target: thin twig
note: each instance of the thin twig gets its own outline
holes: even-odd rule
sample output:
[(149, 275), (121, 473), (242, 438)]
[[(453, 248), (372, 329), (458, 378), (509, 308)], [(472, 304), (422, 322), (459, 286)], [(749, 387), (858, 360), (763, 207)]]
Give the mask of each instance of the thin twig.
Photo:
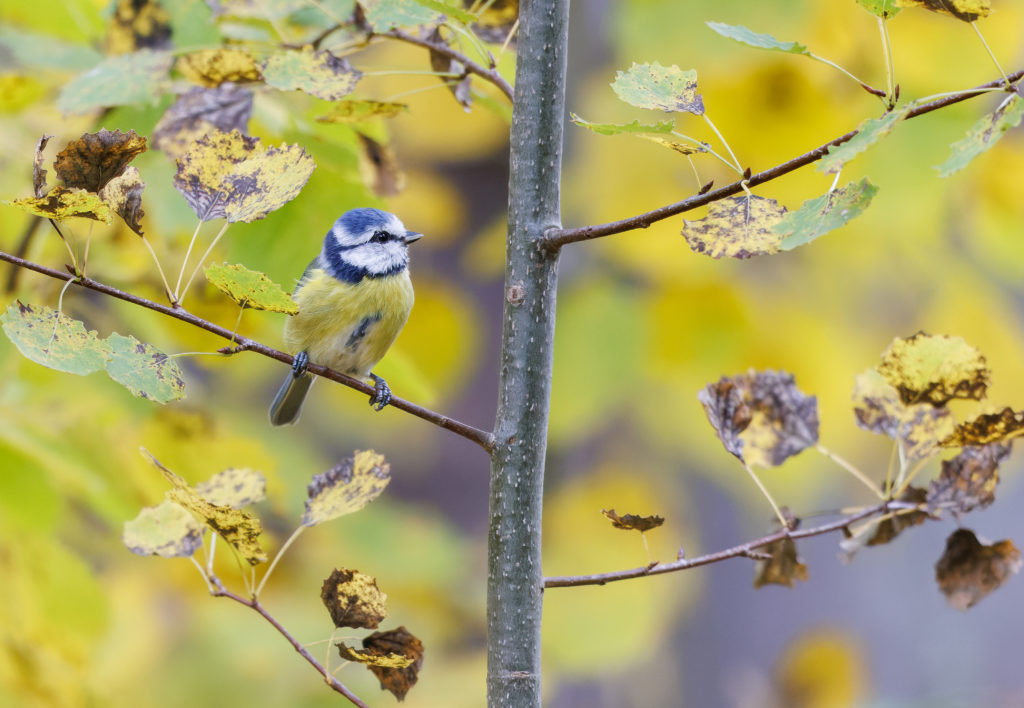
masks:
[(680, 571), (713, 563), (736, 557), (749, 557), (753, 551), (786, 538), (797, 539), (821, 535), (840, 530), (859, 520), (888, 511), (893, 502), (883, 502), (835, 521), (807, 529), (790, 531), (785, 529), (728, 549), (702, 556), (649, 566), (590, 575), (545, 577), (543, 588), (583, 586), (588, 585), (603, 585), (611, 582)]
[[(831, 146), (843, 144), (853, 138), (859, 131), (853, 130), (795, 158), (753, 175), (751, 177), (702, 194), (697, 194), (681, 201), (621, 220), (602, 224), (566, 229), (550, 229), (543, 239), (543, 247), (550, 249), (557, 249), (567, 244), (574, 243), (648, 227), (654, 223), (728, 197), (743, 190), (743, 185), (754, 186), (771, 181), (821, 159)], [(907, 113), (906, 118), (913, 118), (980, 95), (979, 89), (1003, 86), (1005, 81), (1000, 78), (974, 88), (914, 107)], [(1012, 83), (1019, 81), (1024, 74), (1024, 68), (1006, 77)]]
[[(232, 351), (250, 351), (292, 365), (293, 356), (257, 341), (240, 335), (191, 313), (181, 307), (170, 307), (127, 292), (84, 276), (79, 277), (0, 251), (0, 259), (21, 267), (59, 280), (72, 281), (77, 285), (163, 314), (185, 322), (237, 344)], [(387, 407), (401, 410), (472, 441), (490, 453), (495, 444), (493, 434), (400, 398), (393, 396)], [(375, 393), (375, 388), (359, 380), (322, 366), (309, 364), (308, 371), (359, 391), (369, 396)]]
[(217, 587), (210, 592), (215, 597), (224, 597), (232, 600), (255, 611), (277, 630), (307, 662), (313, 666), (323, 677), (332, 690), (346, 697), (351, 703), (362, 708), (368, 708), (367, 704), (360, 699), (325, 669), (298, 640), (293, 637), (256, 599), (247, 599), (226, 589), (217, 580)]
[(386, 32), (378, 34), (375, 36), (388, 37), (429, 49), (455, 61), (460, 62), (468, 72), (475, 74), (497, 87), (509, 100), (513, 100), (513, 88), (496, 69), (489, 69), (470, 59), (464, 54), (442, 43), (433, 42), (429, 40), (420, 38), (398, 29), (393, 29)]

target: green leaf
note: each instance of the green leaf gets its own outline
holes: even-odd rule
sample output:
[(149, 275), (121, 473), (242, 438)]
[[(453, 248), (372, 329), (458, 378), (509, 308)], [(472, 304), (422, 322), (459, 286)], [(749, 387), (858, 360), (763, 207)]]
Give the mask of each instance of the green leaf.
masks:
[(968, 132), (965, 138), (952, 144), (952, 154), (943, 164), (937, 167), (941, 177), (946, 177), (962, 169), (976, 157), (988, 150), (1011, 128), (1019, 125), (1024, 114), (1024, 101), (1016, 94), (1010, 94), (995, 110), (978, 121)]
[(465, 24), (469, 24), (477, 21), (477, 15), (469, 12), (448, 2), (444, 2), (440, 0), (416, 0), (416, 2), (422, 6), (444, 14), (449, 19), (453, 19)]
[(794, 54), (810, 55), (811, 53), (806, 46), (795, 41), (785, 42), (776, 39), (770, 35), (755, 32), (743, 26), (735, 26), (717, 22), (705, 22), (711, 29), (723, 36), (752, 47)]
[(78, 375), (86, 375), (102, 369), (111, 355), (110, 345), (98, 337), (95, 331), (86, 331), (82, 322), (71, 318), (50, 308), (26, 305), (16, 300), (0, 318), (4, 332), (26, 358), (49, 368)]
[(350, 99), (335, 103), (326, 115), (317, 117), (317, 122), (332, 123), (359, 123), (374, 117), (389, 118), (394, 117), (408, 110), (408, 104), (393, 102), (384, 102), (369, 100)]
[(207, 482), (196, 484), (195, 489), (202, 497), (212, 504), (239, 509), (250, 504), (263, 500), (266, 492), (266, 479), (260, 472), (247, 468), (228, 468), (210, 478)]
[(351, 93), (362, 75), (358, 70), (354, 69), (348, 61), (332, 54), (328, 51), (316, 51), (307, 46), (299, 50), (291, 50), (278, 52), (270, 56), (262, 67), (263, 76), (267, 84), (283, 90), (300, 90), (311, 95), (328, 100), (338, 100)]
[(180, 369), (174, 361), (152, 345), (140, 342), (131, 336), (123, 336), (114, 332), (106, 341), (110, 348), (110, 358), (106, 363), (106, 371), (111, 378), (126, 387), (136, 396), (160, 403), (164, 403), (184, 397), (184, 383)]
[(595, 123), (584, 120), (574, 113), (570, 113), (570, 119), (575, 124), (602, 135), (614, 135), (626, 133), (671, 133), (674, 129), (674, 121), (663, 121), (653, 124), (641, 124), (637, 119), (628, 124)]
[(280, 286), (272, 281), (263, 273), (248, 269), (241, 265), (212, 264), (205, 269), (207, 280), (241, 306), (255, 309), (294, 314), (298, 313), (299, 307)]
[(818, 166), (818, 171), (826, 173), (837, 173), (851, 160), (879, 140), (891, 133), (897, 124), (904, 119), (911, 108), (911, 103), (899, 109), (891, 111), (878, 118), (865, 120), (858, 126), (856, 135), (848, 141), (839, 145), (834, 145), (829, 148), (827, 155), (823, 158)]
[(359, 510), (375, 499), (384, 491), (390, 480), (390, 467), (383, 456), (369, 450), (355, 452), (353, 458), (348, 458), (323, 474), (314, 476), (308, 488), (309, 497), (306, 502), (306, 510), (302, 519), (302, 525), (313, 526)]
[(28, 33), (21, 27), (16, 28), (9, 26), (0, 28), (0, 49), (6, 50), (17, 67), (27, 69), (49, 69), (67, 71), (80, 71), (84, 68), (96, 65), (103, 59), (103, 55), (87, 45), (67, 43), (52, 36), (45, 36)]
[(386, 32), (393, 28), (414, 26), (440, 23), (443, 19), (441, 13), (415, 0), (365, 0), (361, 3), (365, 10), (366, 20), (376, 32)]
[(618, 72), (611, 86), (620, 99), (636, 107), (674, 112), (683, 111), (700, 116), (705, 112), (702, 98), (697, 91), (697, 74), (695, 70), (682, 70), (677, 66), (664, 67), (655, 62), (650, 64), (634, 64), (625, 72)]
[(162, 93), (168, 82), (167, 75), (172, 63), (172, 55), (168, 52), (141, 51), (108, 58), (87, 72), (77, 77), (63, 87), (57, 99), (57, 107), (64, 114), (79, 114), (111, 106), (151, 103)]
[(779, 246), (780, 250), (789, 250), (805, 244), (832, 230), (839, 228), (865, 210), (878, 189), (865, 178), (858, 183), (852, 183), (817, 198), (805, 201), (799, 209), (786, 215), (773, 229), (778, 234), (784, 237)]
[(902, 8), (899, 3), (899, 0), (856, 0), (859, 4), (873, 14), (884, 19), (888, 19), (899, 13)]
[(140, 555), (156, 555), (167, 558), (176, 557), (190, 557), (201, 546), (203, 526), (188, 511), (178, 504), (166, 499), (159, 506), (143, 508), (134, 520), (125, 522), (122, 537), (123, 544), (133, 553)]

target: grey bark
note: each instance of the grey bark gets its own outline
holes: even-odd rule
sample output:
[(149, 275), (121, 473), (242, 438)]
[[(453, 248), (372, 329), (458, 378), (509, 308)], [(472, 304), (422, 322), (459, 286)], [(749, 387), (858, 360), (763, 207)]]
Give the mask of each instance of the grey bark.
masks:
[(496, 444), (491, 460), (490, 520), (488, 564), (488, 704), (493, 707), (535, 707), (541, 705), (540, 636), (542, 602), (541, 529), (543, 485), (554, 337), (558, 252), (539, 247), (546, 230), (560, 227), (560, 190), (569, 0), (528, 0), (521, 3), (514, 105), (511, 132), (509, 212), (499, 403), (495, 428)]

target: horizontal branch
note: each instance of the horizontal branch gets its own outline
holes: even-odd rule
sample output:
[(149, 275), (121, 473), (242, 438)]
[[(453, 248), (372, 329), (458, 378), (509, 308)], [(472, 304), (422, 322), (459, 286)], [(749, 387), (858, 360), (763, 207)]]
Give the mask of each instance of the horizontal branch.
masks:
[(462, 64), (465, 70), (480, 77), (496, 86), (511, 102), (513, 98), (513, 90), (511, 86), (497, 70), (493, 68), (488, 69), (476, 62), (472, 61), (469, 57), (446, 44), (433, 42), (418, 37), (398, 29), (393, 29), (382, 33), (377, 33), (377, 36), (388, 37), (429, 49)]
[[(0, 251), (0, 259), (29, 270), (63, 281), (70, 281), (79, 286), (164, 314), (202, 329), (232, 342), (234, 346), (225, 349), (232, 352), (251, 351), (288, 364), (292, 364), (293, 356), (208, 321), (180, 307), (173, 307), (152, 301), (83, 276), (79, 277), (66, 272), (62, 272), (5, 252)], [(400, 398), (392, 396), (388, 406), (401, 410), (470, 440), (490, 452), (494, 444), (494, 435), (490, 433)], [(313, 373), (369, 395), (376, 393), (374, 387), (354, 378), (328, 368), (310, 363), (307, 370)]]
[(543, 588), (601, 585), (611, 582), (681, 571), (737, 557), (751, 557), (757, 549), (786, 538), (797, 539), (821, 535), (843, 529), (858, 521), (894, 508), (898, 502), (886, 501), (835, 521), (808, 529), (788, 531), (784, 529), (749, 542), (707, 555), (665, 563), (657, 563), (636, 568), (590, 575), (548, 577), (544, 579)]
[(282, 625), (255, 599), (248, 599), (227, 590), (218, 581), (213, 584), (212, 594), (216, 597), (224, 597), (232, 600), (255, 611), (277, 630), (280, 634), (286, 638), (296, 651), (322, 675), (330, 688), (344, 696), (353, 704), (361, 708), (369, 708), (364, 702), (336, 678), (328, 672), (326, 668), (319, 663), (302, 644), (291, 635), (286, 628)]
[[(695, 195), (678, 202), (622, 220), (602, 224), (569, 229), (556, 229), (548, 232), (543, 245), (547, 248), (556, 249), (568, 244), (648, 227), (655, 222), (686, 212), (741, 192), (744, 186), (751, 187), (771, 181), (823, 158), (831, 147), (845, 143), (857, 135), (858, 131), (853, 130), (795, 158), (764, 171), (752, 175), (747, 179), (735, 182), (718, 189)], [(913, 118), (980, 95), (982, 90), (996, 88), (1005, 85), (1004, 78), (999, 78), (969, 90), (952, 94), (916, 107), (908, 112), (906, 118)], [(1008, 76), (1009, 82), (1014, 83), (1024, 77), (1024, 70), (1019, 70)]]

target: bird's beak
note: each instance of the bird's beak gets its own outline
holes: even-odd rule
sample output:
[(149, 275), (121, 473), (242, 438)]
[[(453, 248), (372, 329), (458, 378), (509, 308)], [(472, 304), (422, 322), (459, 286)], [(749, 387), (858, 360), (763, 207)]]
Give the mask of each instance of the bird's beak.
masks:
[(405, 244), (410, 244), (422, 238), (423, 235), (424, 234), (412, 231), (407, 231), (405, 235), (404, 240)]

